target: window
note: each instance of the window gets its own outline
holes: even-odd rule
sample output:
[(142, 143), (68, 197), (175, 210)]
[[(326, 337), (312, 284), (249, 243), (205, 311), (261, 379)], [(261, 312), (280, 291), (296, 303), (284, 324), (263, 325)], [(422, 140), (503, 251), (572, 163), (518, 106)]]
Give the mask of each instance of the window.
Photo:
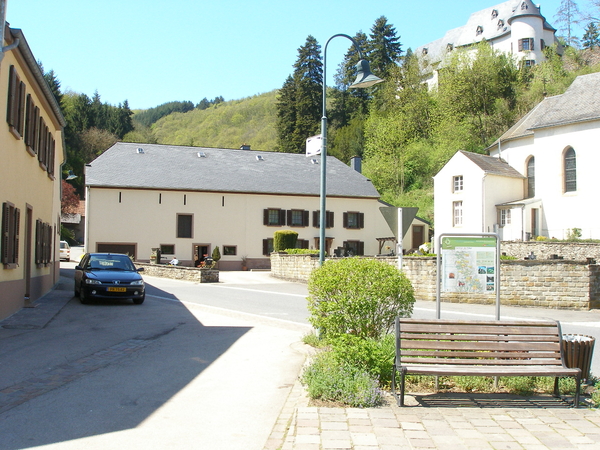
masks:
[(226, 256), (233, 256), (237, 255), (237, 246), (230, 246), (224, 245), (223, 248), (223, 255)]
[(309, 247), (309, 241), (305, 239), (297, 239), (296, 244), (296, 248), (303, 249), (308, 249)]
[(18, 263), (20, 210), (13, 204), (9, 202), (4, 202), (2, 208), (2, 235), (1, 250), (2, 262), (6, 268), (16, 268)]
[(177, 214), (177, 238), (192, 238), (193, 236), (192, 230), (193, 220), (193, 215), (189, 214)]
[(511, 223), (511, 210), (509, 209), (501, 209), (500, 212), (500, 225), (501, 227), (512, 224)]
[(175, 245), (173, 244), (161, 244), (160, 247), (161, 254), (175, 255)]
[(287, 210), (287, 225), (294, 227), (305, 227), (309, 225), (309, 211), (301, 210)]
[(454, 176), (453, 179), (453, 192), (456, 192), (463, 191), (463, 176), (461, 175), (459, 176)]
[(345, 212), (343, 218), (343, 224), (344, 228), (353, 229), (360, 229), (364, 228), (364, 213), (354, 212)]
[(535, 64), (535, 60), (523, 60), (522, 63), (522, 67), (533, 67)]
[(544, 39), (541, 39), (540, 42), (540, 46), (541, 50), (544, 50), (546, 47)]
[(278, 226), (285, 225), (286, 217), (286, 211), (284, 210), (271, 208), (269, 209), (264, 209), (264, 213), (263, 224), (267, 226)]
[[(334, 212), (330, 211), (326, 211), (325, 223), (325, 227), (328, 228), (333, 228), (334, 226)], [(320, 227), (320, 211), (313, 211), (313, 225), (316, 229)]]
[(11, 65), (9, 71), (8, 101), (7, 104), (7, 122), (15, 136), (20, 139), (23, 135), (25, 114), (25, 101), (26, 97), (25, 92), (25, 84), (21, 81), (16, 72), (15, 66)]
[(497, 24), (498, 29), (502, 29), (504, 26), (504, 22), (503, 20), (499, 20)]
[(533, 51), (534, 49), (534, 39), (532, 38), (524, 38), (518, 40), (519, 51)]
[(577, 190), (576, 162), (576, 155), (574, 149), (570, 147), (564, 154), (564, 176), (565, 184), (564, 188), (565, 192), (573, 192)]
[(46, 265), (50, 263), (52, 259), (52, 227), (49, 223), (45, 223), (40, 220), (36, 220), (35, 257), (35, 263), (38, 265)]
[(498, 15), (498, 11), (495, 9), (493, 9), (492, 12), (491, 16), (492, 20), (495, 19)]
[(483, 28), (482, 26), (478, 26), (476, 30), (476, 35), (481, 35), (483, 32)]
[(528, 6), (526, 2), (522, 2), (521, 6), (521, 10), (527, 10), (528, 8)]
[(263, 255), (268, 256), (273, 252), (273, 247), (274, 249), (273, 242), (273, 238), (269, 238), (267, 239), (263, 239)]
[(364, 254), (364, 242), (360, 241), (345, 241), (343, 244), (344, 249), (347, 256), (363, 256)]
[(448, 43), (446, 46), (447, 53), (448, 52), (449, 52), (453, 51), (454, 47), (452, 43)]
[(527, 198), (533, 198), (535, 195), (535, 158), (532, 156), (527, 163)]
[(463, 202), (461, 201), (456, 201), (458, 202), (453, 202), (453, 225), (456, 226), (462, 226), (463, 222)]

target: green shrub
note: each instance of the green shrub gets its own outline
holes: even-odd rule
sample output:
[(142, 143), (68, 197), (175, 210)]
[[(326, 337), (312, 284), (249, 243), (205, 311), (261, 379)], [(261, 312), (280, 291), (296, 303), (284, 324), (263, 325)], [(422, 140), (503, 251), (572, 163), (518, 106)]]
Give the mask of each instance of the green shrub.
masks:
[(413, 288), (408, 278), (395, 267), (384, 262), (372, 259), (355, 257), (326, 261), (322, 266), (311, 273), (308, 282), (308, 307), (310, 314), (309, 321), (325, 338), (332, 338), (339, 335), (350, 334), (366, 338), (378, 338), (386, 334), (392, 328), (396, 316), (410, 316), (415, 301)]
[(360, 370), (369, 373), (379, 381), (381, 387), (388, 387), (391, 383), (391, 375), (395, 352), (395, 335), (389, 334), (380, 339), (364, 338), (353, 335), (346, 334), (335, 337), (328, 341), (331, 346), (331, 352), (339, 364), (347, 364)]
[(216, 246), (213, 251), (212, 254), (212, 258), (215, 263), (219, 261), (221, 259), (221, 255), (220, 251), (219, 246)]
[(300, 381), (307, 386), (307, 391), (310, 398), (326, 401), (339, 402), (352, 407), (372, 407), (381, 405), (383, 401), (383, 395), (378, 385), (378, 380), (367, 372), (347, 364), (340, 363), (332, 352), (324, 351), (316, 356), (313, 361), (304, 371)]
[(291, 248), (287, 248), (289, 249), (285, 249), (285, 252), (289, 254), (313, 254), (318, 255), (320, 250), (316, 249), (305, 249)]
[(298, 237), (298, 233), (294, 231), (290, 230), (279, 230), (274, 233), (273, 244), (273, 252), (280, 252), (290, 248), (295, 248), (297, 241)]

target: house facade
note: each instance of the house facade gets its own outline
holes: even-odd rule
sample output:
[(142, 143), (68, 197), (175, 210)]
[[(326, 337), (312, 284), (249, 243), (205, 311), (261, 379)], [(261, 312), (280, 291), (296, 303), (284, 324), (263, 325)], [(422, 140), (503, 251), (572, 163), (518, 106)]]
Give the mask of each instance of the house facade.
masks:
[[(221, 270), (240, 270), (243, 261), (251, 268), (269, 268), (274, 232), (278, 230), (294, 230), (298, 232), (298, 248), (319, 249), (320, 183), (320, 157), (307, 157), (303, 155), (259, 151), (126, 143), (117, 143), (86, 167), (85, 247), (87, 251), (110, 251), (128, 253), (140, 261), (153, 261), (156, 249), (160, 249), (163, 262), (167, 262), (175, 255), (182, 265), (195, 266), (218, 246), (222, 258), (218, 264)], [(372, 183), (360, 173), (332, 157), (328, 157), (327, 167), (326, 246), (328, 254), (376, 255), (380, 252), (378, 239), (393, 235), (379, 208), (385, 207)]]
[(467, 233), (498, 232), (502, 240), (529, 240), (539, 236), (550, 238), (565, 239), (575, 236), (585, 239), (600, 239), (600, 213), (595, 208), (597, 168), (600, 163), (600, 154), (595, 147), (600, 138), (600, 73), (578, 76), (564, 94), (546, 98), (499, 138), (488, 150), (489, 156), (459, 151), (434, 178), (436, 233)]
[(2, 208), (2, 239), (0, 243), (0, 253), (2, 260), (0, 271), (0, 321), (47, 293), (59, 279), (60, 199), (61, 165), (65, 160), (63, 141), (63, 130), (65, 123), (58, 104), (45, 80), (21, 30), (12, 28), (6, 25), (4, 29), (3, 52), (0, 62), (0, 110), (3, 114), (0, 129), (0, 200)]
[[(510, 0), (474, 13), (473, 12), (464, 26), (447, 31), (443, 37), (417, 48), (415, 54), (419, 57), (423, 73), (429, 86), (433, 87), (438, 85), (438, 71), (443, 67), (445, 59), (454, 51), (461, 48), (466, 49), (484, 40), (488, 42), (494, 49), (514, 56), (519, 64), (530, 66), (537, 64), (546, 60), (543, 53), (544, 47), (558, 44), (555, 28), (551, 26), (541, 12), (541, 7), (536, 5), (530, 0)], [(559, 45), (558, 51), (563, 52)]]

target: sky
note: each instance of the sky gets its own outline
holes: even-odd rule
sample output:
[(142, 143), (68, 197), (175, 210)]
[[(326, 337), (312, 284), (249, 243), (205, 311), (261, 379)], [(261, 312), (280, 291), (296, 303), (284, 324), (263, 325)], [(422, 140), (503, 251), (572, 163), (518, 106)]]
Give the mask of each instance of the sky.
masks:
[[(395, 29), (404, 50), (416, 48), (443, 36), (447, 30), (465, 25), (471, 13), (502, 3), (491, 0), (428, 0), (360, 0), (253, 0), (7, 0), (7, 20), (12, 28), (21, 28), (36, 59), (42, 62), (45, 71), (54, 70), (63, 90), (92, 95), (97, 90), (102, 101), (116, 106), (127, 99), (130, 109), (145, 109), (172, 101), (190, 101), (195, 104), (204, 98), (211, 100), (220, 95), (226, 100), (236, 100), (278, 89), (292, 72), (300, 48), (311, 34), (323, 48), (330, 37), (341, 33), (353, 36), (360, 30), (368, 34), (376, 19), (383, 15)], [(333, 85), (333, 75), (352, 42), (341, 37), (332, 40), (327, 48), (327, 86)], [(561, 0), (538, 0), (543, 14), (552, 25)], [(577, 2), (581, 12), (588, 7), (588, 0)]]

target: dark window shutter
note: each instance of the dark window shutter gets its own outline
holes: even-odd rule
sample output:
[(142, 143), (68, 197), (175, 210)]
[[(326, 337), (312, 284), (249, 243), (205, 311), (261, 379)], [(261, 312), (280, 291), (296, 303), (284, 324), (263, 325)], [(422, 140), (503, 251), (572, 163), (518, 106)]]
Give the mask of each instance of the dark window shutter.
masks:
[(24, 139), (27, 146), (32, 147), (32, 139), (34, 127), (34, 122), (33, 118), (34, 110), (33, 102), (32, 98), (30, 94), (27, 95), (26, 104), (25, 131), (25, 135)]
[(15, 212), (14, 221), (15, 219), (14, 228), (14, 249), (13, 247), (14, 254), (12, 263), (18, 264), (19, 250), (19, 243), (20, 237), (19, 233), (20, 223), (20, 209), (15, 207)]
[(17, 107), (16, 128), (21, 137), (23, 135), (24, 127), (25, 111), (26, 87), (24, 82), (20, 82), (19, 87), (19, 94), (17, 100)]
[(309, 226), (309, 211), (305, 210), (304, 212), (303, 210), (303, 221), (302, 225), (306, 227), (307, 226)]
[[(286, 214), (287, 216), (287, 225), (290, 226), (292, 225), (292, 210), (287, 210)], [(285, 225), (285, 222), (281, 224), (281, 225)]]
[(364, 243), (363, 241), (359, 241), (358, 244), (358, 256), (363, 256), (364, 254)]
[(34, 117), (33, 119), (34, 123), (34, 127), (32, 139), (32, 145), (34, 152), (34, 153), (38, 153), (39, 149), (39, 143), (38, 138), (40, 130), (40, 120), (41, 120), (39, 107), (35, 106), (34, 109)]
[(269, 223), (269, 211), (268, 209), (264, 209), (263, 214), (263, 225), (268, 225)]
[(36, 220), (35, 229), (36, 233), (35, 238), (35, 263), (37, 264), (41, 264), (42, 260), (42, 239), (41, 226), (41, 222), (38, 218), (38, 220)]
[(358, 213), (358, 228), (364, 228), (364, 213)]
[(268, 254), (269, 256), (268, 249), (268, 239), (263, 239), (263, 255), (267, 256)]
[(3, 203), (2, 206), (2, 264), (8, 264), (9, 250), (9, 222), (10, 207), (7, 203)]
[(279, 221), (278, 225), (285, 225), (286, 223), (286, 211), (284, 210), (279, 210)]
[(333, 228), (334, 226), (334, 212), (332, 211), (327, 211), (326, 222), (326, 228)]
[(313, 227), (318, 228), (320, 224), (319, 223), (319, 218), (320, 212), (318, 211), (313, 211)]
[(17, 79), (15, 67), (11, 64), (9, 71), (8, 99), (7, 100), (7, 123), (12, 126), (16, 125), (15, 124), (16, 118), (16, 109), (15, 107), (18, 96), (17, 91)]
[(519, 39), (518, 42), (518, 51), (520, 51), (520, 53), (523, 49), (523, 39)]
[(534, 49), (534, 40), (533, 38), (529, 38), (530, 43), (530, 47), (529, 50), (533, 51)]
[(348, 214), (349, 213), (345, 212), (343, 214), (343, 226), (344, 228), (348, 228)]

